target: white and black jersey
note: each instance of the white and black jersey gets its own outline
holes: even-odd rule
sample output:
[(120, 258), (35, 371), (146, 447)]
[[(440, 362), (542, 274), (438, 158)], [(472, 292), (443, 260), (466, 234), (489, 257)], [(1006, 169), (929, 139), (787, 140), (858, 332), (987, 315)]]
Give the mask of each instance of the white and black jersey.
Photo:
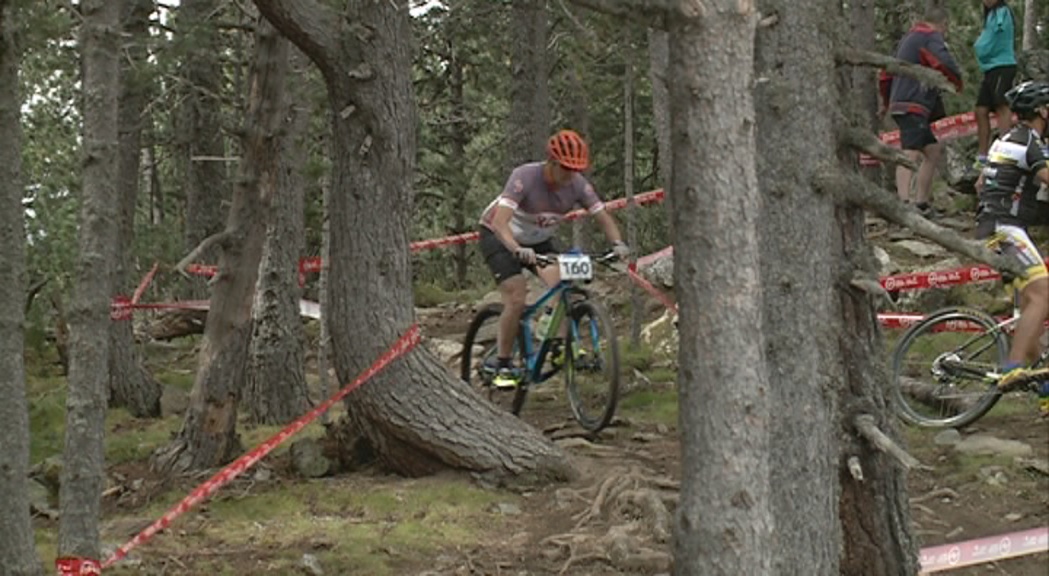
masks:
[(1038, 225), (1045, 216), (1046, 204), (1038, 198), (1041, 183), (1037, 178), (1037, 173), (1047, 165), (1046, 143), (1040, 135), (1027, 125), (1019, 124), (992, 144), (988, 154), (988, 162), (983, 171), (984, 187), (979, 196), (978, 219), (982, 221), (994, 220), (998, 223), (1025, 226)]

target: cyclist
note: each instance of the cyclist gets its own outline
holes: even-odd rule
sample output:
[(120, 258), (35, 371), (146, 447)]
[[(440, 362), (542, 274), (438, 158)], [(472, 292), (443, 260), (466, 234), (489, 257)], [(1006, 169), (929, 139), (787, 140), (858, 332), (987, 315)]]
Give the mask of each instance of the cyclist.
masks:
[(520, 318), (526, 303), (527, 284), (522, 272), (525, 268), (540, 277), (547, 286), (555, 286), (559, 281), (559, 270), (555, 265), (536, 269), (536, 254), (558, 253), (552, 237), (563, 218), (578, 205), (586, 209), (596, 220), (613, 246), (617, 256), (624, 259), (629, 253), (614, 219), (604, 209), (604, 205), (591, 184), (581, 173), (589, 167), (589, 155), (587, 143), (573, 130), (561, 130), (547, 141), (547, 161), (523, 164), (513, 170), (501, 194), (486, 207), (481, 217), (479, 247), (498, 285), (503, 307), (498, 326), (497, 341), (497, 358), (485, 364), (484, 369), (495, 374), (493, 385), (497, 387), (514, 387), (520, 380), (520, 369), (511, 364), (512, 349)]
[(1044, 216), (1039, 195), (1042, 184), (1049, 184), (1046, 147), (1046, 131), (1049, 126), (1049, 83), (1029, 81), (1010, 89), (1005, 96), (1011, 110), (1020, 122), (993, 143), (989, 151), (988, 163), (978, 180), (979, 202), (977, 217), (977, 237), (987, 240), (988, 246), (1006, 256), (1017, 260), (1027, 271), (1026, 279), (1011, 279), (1012, 288), (1020, 291), (1020, 314), (1008, 359), (998, 383), (999, 390), (1007, 391), (1020, 382), (1042, 379), (1039, 391), (1042, 415), (1049, 415), (1049, 366), (1035, 371), (1026, 366), (1038, 355), (1040, 337), (1049, 314), (1049, 273), (1043, 260), (1027, 233), (1027, 228), (1038, 223)]

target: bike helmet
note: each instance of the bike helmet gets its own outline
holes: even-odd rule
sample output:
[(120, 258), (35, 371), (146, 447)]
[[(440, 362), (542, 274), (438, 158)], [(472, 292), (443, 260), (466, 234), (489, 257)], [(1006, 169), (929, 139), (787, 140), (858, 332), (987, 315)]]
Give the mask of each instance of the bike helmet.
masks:
[(579, 134), (571, 130), (561, 130), (548, 140), (547, 149), (549, 158), (557, 162), (566, 169), (573, 171), (582, 171), (587, 169), (589, 165), (589, 156), (587, 144)]
[(1042, 107), (1049, 106), (1049, 83), (1038, 81), (1027, 81), (1012, 88), (1005, 93), (1005, 98), (1011, 110), (1022, 118), (1032, 116), (1036, 110)]

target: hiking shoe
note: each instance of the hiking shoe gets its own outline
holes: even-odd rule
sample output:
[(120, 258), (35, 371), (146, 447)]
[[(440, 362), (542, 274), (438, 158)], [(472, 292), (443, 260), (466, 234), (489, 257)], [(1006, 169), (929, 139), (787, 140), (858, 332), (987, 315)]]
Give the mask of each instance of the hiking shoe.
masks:
[(921, 215), (928, 220), (939, 220), (945, 216), (945, 212), (939, 210), (932, 205), (930, 203), (924, 207), (915, 207)]
[(1040, 368), (1036, 369), (1021, 367), (1017, 367), (1007, 372), (1000, 377), (997, 382), (998, 391), (1004, 393), (1024, 385), (1044, 379), (1049, 379), (1049, 368)]

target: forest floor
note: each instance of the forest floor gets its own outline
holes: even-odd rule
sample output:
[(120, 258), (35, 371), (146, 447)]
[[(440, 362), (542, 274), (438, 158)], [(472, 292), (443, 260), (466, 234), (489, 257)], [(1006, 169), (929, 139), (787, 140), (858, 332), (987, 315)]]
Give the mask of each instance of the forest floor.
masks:
[[(491, 487), (459, 473), (409, 480), (372, 468), (309, 480), (294, 473), (286, 445), (140, 547), (105, 574), (206, 574), (212, 576), (250, 574), (429, 575), (596, 575), (669, 573), (668, 523), (680, 474), (674, 369), (653, 359), (651, 351), (635, 350), (624, 354), (626, 394), (621, 401), (615, 425), (589, 440), (573, 432), (566, 400), (554, 385), (531, 394), (523, 417), (564, 447), (580, 471), (573, 481), (525, 491)], [(1005, 442), (983, 454), (967, 453), (937, 439), (938, 432), (900, 426), (907, 450), (932, 469), (912, 471), (907, 478), (914, 528), (923, 547), (1049, 526), (1049, 421), (1039, 419), (1033, 395), (1013, 394), (1003, 399), (988, 415), (961, 433), (965, 438), (983, 434)], [(103, 500), (103, 541), (109, 551), (129, 540), (208, 477), (159, 477), (149, 469), (149, 454), (178, 431), (194, 376), (196, 338), (186, 338), (176, 346), (150, 349), (147, 366), (165, 384), (164, 417), (156, 420), (138, 420), (115, 408), (108, 417), (106, 448), (110, 483)], [(58, 523), (46, 508), (54, 505), (53, 483), (60, 460), (64, 406), (64, 380), (50, 363), (31, 357), (29, 383), (35, 487), (44, 492), (35, 521), (38, 546), (44, 562), (53, 567)], [(469, 305), (433, 307), (420, 317), (427, 336), (455, 341), (464, 332), (472, 311)], [(948, 572), (953, 575), (1002, 574), (1017, 576), (1045, 576), (1049, 571), (1049, 555), (1044, 553)], [(279, 428), (240, 426), (241, 442), (252, 448)], [(324, 426), (314, 422), (299, 436), (324, 437)], [(621, 306), (612, 306), (618, 321), (626, 320)], [(649, 307), (649, 321), (659, 312)], [(321, 395), (314, 377), (314, 394)]]

